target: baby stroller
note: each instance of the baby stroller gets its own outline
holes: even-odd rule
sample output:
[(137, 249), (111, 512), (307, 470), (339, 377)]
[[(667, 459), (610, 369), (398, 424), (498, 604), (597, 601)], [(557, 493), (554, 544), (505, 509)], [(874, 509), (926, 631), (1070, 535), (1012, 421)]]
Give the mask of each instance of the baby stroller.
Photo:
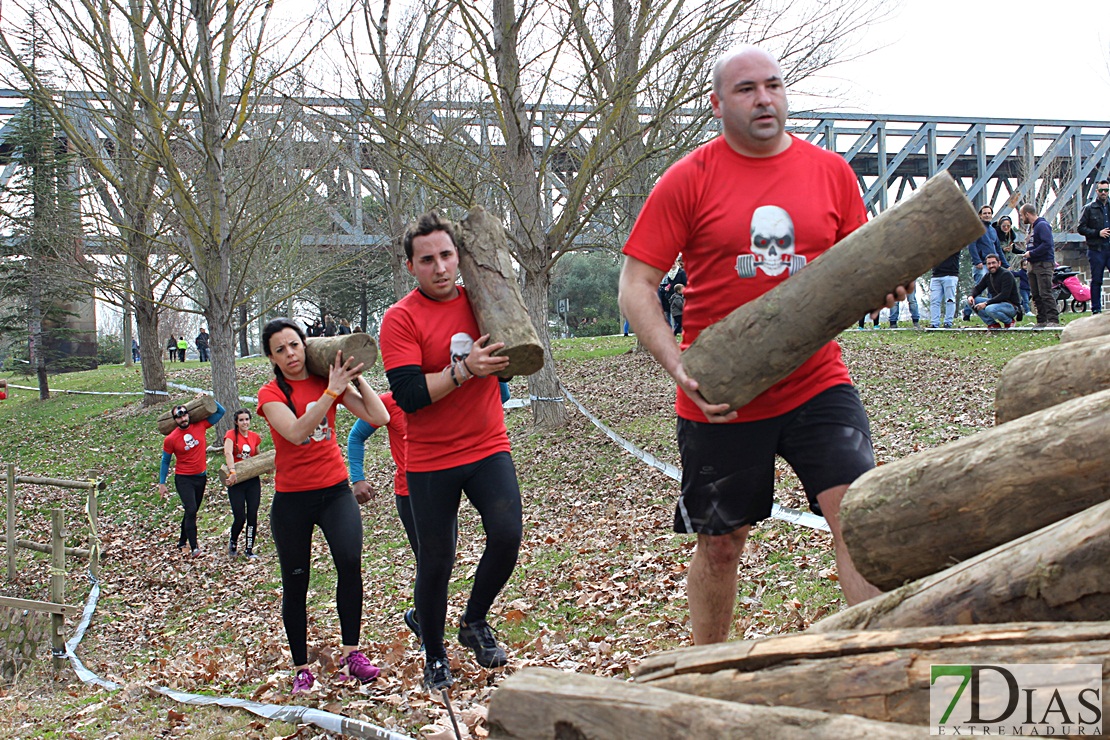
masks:
[(1091, 296), (1090, 288), (1082, 283), (1079, 278), (1080, 273), (1065, 266), (1055, 265), (1052, 286), (1054, 297), (1058, 304), (1059, 312), (1063, 313), (1067, 310), (1069, 303), (1072, 311), (1078, 313), (1086, 312)]

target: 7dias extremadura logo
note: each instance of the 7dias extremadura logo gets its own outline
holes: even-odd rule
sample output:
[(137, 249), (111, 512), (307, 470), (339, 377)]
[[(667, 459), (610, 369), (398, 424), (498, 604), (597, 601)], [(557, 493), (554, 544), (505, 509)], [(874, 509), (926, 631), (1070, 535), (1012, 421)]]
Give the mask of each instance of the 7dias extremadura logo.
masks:
[(959, 736), (1101, 736), (1103, 723), (1102, 668), (1101, 664), (973, 664), (969, 665), (932, 665), (930, 677), (930, 731), (932, 735)]

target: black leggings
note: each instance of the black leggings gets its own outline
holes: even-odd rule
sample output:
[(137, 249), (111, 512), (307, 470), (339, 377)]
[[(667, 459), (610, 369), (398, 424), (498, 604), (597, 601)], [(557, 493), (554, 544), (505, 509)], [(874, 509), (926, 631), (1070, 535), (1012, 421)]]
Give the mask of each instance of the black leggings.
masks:
[(248, 554), (253, 552), (257, 528), (257, 513), (260, 505), (261, 489), (260, 479), (256, 477), (229, 487), (228, 496), (233, 516), (230, 543), (235, 544), (245, 525), (246, 528), (245, 547)]
[(282, 617), (295, 666), (307, 664), (307, 613), (306, 600), (310, 574), (311, 541), (314, 526), (320, 527), (328, 544), (337, 573), (336, 603), (344, 646), (358, 646), (360, 637), (363, 588), (361, 573), (361, 558), (363, 531), (359, 508), (348, 483), (344, 482), (331, 487), (309, 491), (275, 492), (270, 513), (270, 527), (280, 565), (283, 585)]
[(175, 488), (181, 501), (184, 511), (181, 523), (179, 543), (179, 548), (187, 543), (192, 550), (198, 549), (197, 532), (197, 514), (203, 501), (207, 480), (207, 476), (203, 474), (191, 475), (175, 474), (174, 479)]
[(412, 508), (409, 496), (395, 496), (395, 502), (397, 511), (406, 533), (407, 538), (415, 558), (418, 560), (419, 555), (417, 535), (413, 518)]
[(444, 638), (449, 583), (455, 557), (458, 511), (463, 491), (481, 517), (486, 537), (486, 546), (475, 573), (473, 585), (463, 618), (466, 623), (484, 620), (492, 603), (514, 571), (522, 536), (522, 508), (519, 488), (512, 460), (508, 452), (500, 452), (474, 463), (438, 471), (407, 474), (413, 516), (418, 542), (418, 562), (415, 595), (416, 607), (427, 659), (446, 657)]

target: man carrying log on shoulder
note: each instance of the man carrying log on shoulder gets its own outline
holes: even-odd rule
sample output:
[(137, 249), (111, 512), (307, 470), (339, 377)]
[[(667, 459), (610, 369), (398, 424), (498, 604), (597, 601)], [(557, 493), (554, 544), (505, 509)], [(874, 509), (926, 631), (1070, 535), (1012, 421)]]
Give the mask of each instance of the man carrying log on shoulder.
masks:
[(486, 620), (489, 609), (514, 570), (522, 537), (522, 509), (520, 492), (510, 450), (497, 378), (491, 374), (508, 367), (509, 357), (492, 355), (505, 343), (488, 344), (489, 335), (481, 335), (466, 289), (456, 284), (459, 259), (452, 224), (431, 211), (409, 227), (404, 237), (407, 270), (417, 279), (418, 288), (392, 306), (383, 317), (380, 335), (381, 356), (394, 399), (407, 416), (406, 477), (418, 544), (415, 604), (425, 652), (424, 685), (433, 692), (453, 685), (444, 639), (450, 577), (454, 561), (459, 503), (464, 492), (481, 517), (487, 543), (473, 578), (473, 587), (459, 625), (458, 642), (474, 651), (476, 661), (486, 669), (505, 665), (507, 657)]
[[(694, 643), (703, 644), (727, 640), (736, 599), (739, 561), (751, 525), (771, 516), (776, 453), (789, 462), (801, 480), (812, 508), (827, 518), (834, 540), (840, 583), (850, 605), (880, 593), (856, 572), (840, 535), (839, 504), (851, 481), (874, 466), (868, 420), (835, 342), (829, 342), (796, 370), (740, 409), (707, 402), (698, 392), (697, 380), (686, 375), (681, 354), (701, 332), (736, 308), (767, 292), (866, 222), (866, 211), (853, 172), (842, 158), (789, 135), (785, 129), (787, 99), (778, 61), (756, 47), (742, 47), (725, 53), (714, 67), (711, 101), (714, 115), (722, 120), (723, 135), (692, 152), (665, 172), (642, 209), (623, 252), (628, 256), (620, 279), (620, 304), (639, 338), (679, 385), (677, 435), (683, 469), (682, 492), (676, 507), (674, 531), (699, 535), (687, 586)], [(681, 251), (688, 275), (682, 344), (678, 347), (659, 313), (654, 287)], [(901, 286), (886, 298), (888, 307), (907, 295)]]
[(166, 484), (171, 460), (176, 457), (174, 476), (174, 485), (183, 506), (183, 514), (177, 547), (181, 552), (188, 546), (194, 558), (201, 555), (197, 538), (197, 514), (203, 501), (207, 480), (206, 431), (220, 421), (226, 412), (223, 406), (216, 402), (216, 412), (203, 420), (191, 424), (188, 408), (184, 405), (178, 405), (171, 409), (175, 427), (164, 439), (158, 486), (160, 495), (164, 498), (168, 492)]

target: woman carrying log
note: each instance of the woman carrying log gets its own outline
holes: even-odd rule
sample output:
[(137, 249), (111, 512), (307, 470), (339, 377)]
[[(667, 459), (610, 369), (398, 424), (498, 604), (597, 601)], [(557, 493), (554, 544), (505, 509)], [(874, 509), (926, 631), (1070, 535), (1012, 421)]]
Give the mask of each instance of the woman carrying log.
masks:
[(260, 504), (261, 480), (256, 476), (238, 483), (235, 467), (236, 463), (258, 454), (262, 440), (258, 434), (250, 430), (251, 413), (246, 408), (240, 408), (234, 412), (234, 427), (224, 435), (224, 452), (228, 473), (228, 495), (233, 517), (233, 521), (227, 553), (234, 558), (238, 553), (238, 536), (246, 527), (245, 554), (250, 560), (257, 557), (253, 551), (257, 529), (257, 512)]
[(159, 479), (159, 493), (164, 498), (167, 492), (166, 482), (169, 472), (170, 461), (175, 457), (174, 485), (184, 508), (179, 539), (177, 547), (182, 550), (188, 545), (194, 558), (200, 554), (197, 536), (197, 514), (202, 503), (207, 482), (206, 431), (220, 421), (226, 412), (223, 406), (216, 402), (216, 411), (205, 419), (192, 423), (188, 408), (184, 405), (175, 406), (172, 410), (172, 417), (176, 426), (164, 439)]
[(362, 522), (358, 506), (350, 486), (335, 430), (335, 405), (341, 403), (356, 416), (378, 427), (389, 422), (389, 414), (361, 373), (364, 364), (355, 365), (338, 351), (326, 379), (308, 374), (303, 330), (287, 317), (270, 321), (263, 331), (262, 345), (274, 368), (275, 379), (259, 389), (258, 412), (269, 424), (275, 449), (275, 491), (270, 514), (271, 531), (278, 556), (283, 585), (282, 616), (294, 663), (293, 694), (311, 689), (316, 679), (308, 667), (306, 606), (313, 528), (319, 526), (326, 538), (337, 573), (336, 601), (342, 636), (339, 679), (356, 679), (366, 684), (380, 673), (359, 649), (363, 590), (361, 574)]

